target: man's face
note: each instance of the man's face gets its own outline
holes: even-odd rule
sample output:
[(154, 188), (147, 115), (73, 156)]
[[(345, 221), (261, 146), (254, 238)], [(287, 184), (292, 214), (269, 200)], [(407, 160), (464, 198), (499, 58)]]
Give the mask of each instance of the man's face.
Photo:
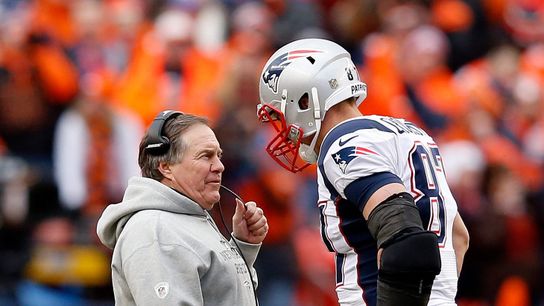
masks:
[(196, 124), (188, 129), (182, 136), (187, 146), (182, 159), (179, 163), (170, 165), (171, 175), (165, 176), (172, 181), (170, 186), (188, 196), (205, 209), (209, 210), (219, 201), (220, 197), (219, 191), (221, 182), (221, 177), (224, 170), (224, 166), (220, 160), (222, 151), (213, 131), (207, 126), (203, 124)]

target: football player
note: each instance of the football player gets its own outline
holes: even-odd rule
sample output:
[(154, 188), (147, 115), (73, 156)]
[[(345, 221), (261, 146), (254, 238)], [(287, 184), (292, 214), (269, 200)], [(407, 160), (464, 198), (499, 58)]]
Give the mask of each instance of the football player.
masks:
[(265, 65), (260, 78), (260, 103), (257, 110), (259, 121), (273, 124), (276, 134), (265, 149), (271, 157), (289, 171), (297, 172), (316, 162), (322, 239), (328, 249), (335, 253), (337, 295), (340, 305), (455, 305), (458, 276), (468, 244), (468, 232), (457, 210), (457, 204), (447, 184), (438, 146), (426, 132), (413, 124), (402, 119), (372, 115), (363, 115), (357, 108), (367, 95), (367, 86), (361, 80), (348, 52), (336, 43), (321, 39), (301, 39), (285, 45), (274, 53)]

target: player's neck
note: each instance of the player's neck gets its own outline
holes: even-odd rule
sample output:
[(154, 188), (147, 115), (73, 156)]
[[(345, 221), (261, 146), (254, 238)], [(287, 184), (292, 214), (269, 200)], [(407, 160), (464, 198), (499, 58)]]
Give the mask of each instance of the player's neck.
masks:
[(354, 100), (349, 102), (344, 102), (337, 104), (332, 107), (327, 111), (323, 120), (321, 124), (321, 127), (316, 144), (316, 151), (319, 152), (322, 141), (325, 136), (333, 127), (342, 122), (346, 120), (356, 118), (362, 116), (362, 114), (357, 107)]

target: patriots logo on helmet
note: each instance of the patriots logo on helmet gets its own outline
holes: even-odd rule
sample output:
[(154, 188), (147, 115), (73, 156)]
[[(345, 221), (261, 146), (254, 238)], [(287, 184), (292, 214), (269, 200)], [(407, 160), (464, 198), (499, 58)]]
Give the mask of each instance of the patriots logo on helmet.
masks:
[(311, 50), (295, 50), (283, 54), (279, 56), (270, 63), (266, 68), (262, 76), (263, 80), (274, 93), (278, 93), (278, 81), (280, 76), (283, 71), (293, 60), (297, 58), (310, 56), (313, 53), (319, 53), (323, 51)]
[(368, 155), (373, 154), (378, 155), (377, 153), (369, 149), (363, 147), (355, 146), (346, 147), (341, 149), (337, 152), (331, 155), (336, 164), (338, 165), (344, 175), (348, 164), (355, 158), (359, 156)]

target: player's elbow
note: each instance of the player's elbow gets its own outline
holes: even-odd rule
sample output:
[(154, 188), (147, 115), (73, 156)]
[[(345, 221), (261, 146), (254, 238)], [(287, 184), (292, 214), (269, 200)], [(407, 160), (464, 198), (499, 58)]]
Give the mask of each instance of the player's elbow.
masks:
[(381, 203), (371, 212), (367, 222), (370, 233), (377, 241), (377, 247), (383, 249), (380, 266), (381, 266), (380, 273), (384, 274), (388, 273), (392, 275), (397, 274), (413, 273), (433, 279), (440, 272), (441, 266), (441, 262), (437, 235), (423, 229), (419, 212), (410, 194), (406, 193), (400, 193), (392, 196)]
[(464, 231), (458, 236), (461, 236), (456, 239), (458, 240), (457, 242), (459, 250), (463, 252), (463, 253), (467, 252), (469, 247), (470, 241), (470, 235), (468, 231)]
[(455, 221), (454, 222), (453, 239), (454, 249), (455, 249), (457, 253), (461, 253), (462, 254), (466, 253), (469, 247), (470, 241), (470, 235), (467, 228), (466, 227), (462, 221), (459, 216), (457, 216)]

